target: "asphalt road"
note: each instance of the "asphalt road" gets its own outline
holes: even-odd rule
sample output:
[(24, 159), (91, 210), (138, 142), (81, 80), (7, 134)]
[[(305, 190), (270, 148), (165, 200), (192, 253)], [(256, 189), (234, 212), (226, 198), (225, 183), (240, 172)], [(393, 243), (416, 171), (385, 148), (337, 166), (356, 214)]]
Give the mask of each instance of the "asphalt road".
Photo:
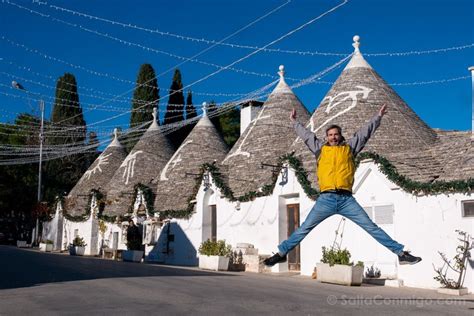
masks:
[(171, 315), (257, 315), (265, 314), (280, 315), (385, 315), (415, 314), (420, 315), (474, 315), (474, 295), (456, 297), (438, 294), (434, 291), (409, 288), (394, 288), (374, 286), (349, 287), (320, 283), (307, 277), (269, 274), (208, 272), (192, 268), (120, 262), (83, 257), (75, 257), (62, 254), (52, 254), (0, 245), (0, 315), (27, 315), (84, 314), (103, 315), (112, 313), (132, 315), (136, 314)]

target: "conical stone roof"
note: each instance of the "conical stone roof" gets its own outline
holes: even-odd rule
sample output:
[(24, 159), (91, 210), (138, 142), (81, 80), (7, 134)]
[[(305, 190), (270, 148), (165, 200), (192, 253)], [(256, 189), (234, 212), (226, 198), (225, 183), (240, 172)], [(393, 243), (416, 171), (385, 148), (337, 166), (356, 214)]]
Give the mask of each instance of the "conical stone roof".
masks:
[(204, 112), (203, 116), (164, 167), (156, 181), (157, 185), (155, 202), (154, 206), (156, 211), (175, 210), (183, 210), (187, 208), (189, 199), (192, 198), (194, 187), (196, 186), (195, 175), (199, 174), (201, 166), (205, 163), (220, 163), (225, 157), (228, 151), (227, 146), (213, 124)]
[[(326, 128), (332, 124), (336, 124), (342, 127), (343, 134), (347, 139), (368, 123), (371, 118), (375, 115), (383, 104), (388, 105), (388, 112), (384, 117), (380, 126), (375, 134), (368, 142), (364, 150), (375, 152), (386, 157), (406, 151), (420, 150), (431, 146), (437, 142), (437, 134), (422, 121), (391, 87), (379, 76), (363, 57), (359, 49), (359, 36), (354, 36), (354, 45), (355, 50), (352, 58), (313, 114), (306, 126), (311, 128), (318, 138), (324, 139)], [(310, 180), (316, 185), (315, 166), (315, 158), (300, 139), (296, 139), (291, 149), (301, 158), (304, 166), (309, 173)]]
[(117, 128), (114, 131), (114, 139), (92, 164), (69, 193), (65, 199), (65, 203), (64, 206), (67, 213), (74, 216), (80, 215), (85, 213), (87, 208), (91, 206), (88, 204), (90, 193), (92, 189), (98, 190), (104, 192), (105, 187), (112, 177), (117, 169), (128, 154), (118, 140), (117, 135)]
[(159, 177), (161, 171), (169, 160), (173, 153), (172, 146), (167, 139), (162, 133), (157, 123), (156, 107), (153, 114), (154, 119), (153, 122), (118, 168), (110, 181), (107, 185), (107, 202), (103, 213), (109, 216), (118, 216), (126, 214), (130, 209), (134, 200), (135, 186), (140, 183), (154, 189), (153, 180)]
[(295, 134), (292, 123), (289, 118), (292, 108), (296, 109), (299, 121), (303, 122), (307, 122), (310, 115), (306, 109), (284, 80), (284, 67), (280, 65), (280, 81), (268, 98), (262, 107), (256, 118), (252, 121), (233, 147), (222, 163), (224, 167), (223, 170), (227, 170), (228, 184), (236, 197), (243, 195), (248, 192), (253, 191), (257, 191), (263, 186), (272, 183), (272, 168), (266, 167), (262, 168), (261, 163), (277, 165), (279, 157), (287, 153), (291, 144), (295, 138)]

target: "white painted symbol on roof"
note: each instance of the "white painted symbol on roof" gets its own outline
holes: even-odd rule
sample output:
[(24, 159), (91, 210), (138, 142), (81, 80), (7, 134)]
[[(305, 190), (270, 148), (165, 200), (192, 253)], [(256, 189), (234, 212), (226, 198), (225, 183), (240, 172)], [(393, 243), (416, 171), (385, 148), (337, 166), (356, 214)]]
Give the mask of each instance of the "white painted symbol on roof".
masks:
[[(182, 161), (180, 152), (188, 144), (193, 142), (193, 140), (189, 140), (185, 142), (184, 142), (173, 155), (163, 169), (160, 175), (160, 181), (165, 181), (169, 180), (166, 175), (166, 174), (171, 163), (173, 163), (172, 169), (175, 168), (178, 163)], [(178, 156), (176, 159), (174, 158), (177, 156)]]
[(248, 132), (246, 129), (246, 133), (247, 132), (239, 146), (235, 152), (227, 156), (223, 161), (224, 164), (229, 158), (239, 155), (243, 155), (247, 157), (250, 157), (250, 153), (241, 150), (243, 145), (244, 145), (247, 138), (250, 135), (251, 131), (255, 126), (258, 121), (261, 120), (272, 117), (270, 115), (264, 116), (262, 116), (265, 109), (265, 107), (263, 107), (256, 118), (250, 122), (250, 128), (248, 128)]
[[(336, 96), (332, 97), (333, 96), (327, 96), (323, 101), (323, 102), (328, 98), (329, 102), (325, 111), (327, 114), (334, 108), (346, 100), (351, 99), (352, 101), (349, 106), (328, 119), (322, 124), (316, 128), (312, 117), (306, 126), (308, 129), (309, 127), (314, 134), (316, 132), (328, 123), (337, 117), (351, 110), (357, 105), (358, 101), (357, 95), (362, 94), (362, 99), (367, 99), (370, 93), (373, 89), (357, 85), (359, 86), (355, 86), (361, 90), (346, 91), (340, 92)], [(299, 138), (298, 136), (293, 143), (294, 145)], [(339, 97), (346, 95), (345, 97), (341, 98)]]
[(106, 155), (102, 155), (102, 154), (98, 157), (98, 161), (96, 166), (92, 169), (85, 172), (83, 178), (84, 180), (87, 176), (87, 180), (90, 180), (91, 175), (95, 174), (97, 170), (98, 171), (102, 173), (101, 165), (106, 165), (110, 162), (108, 162), (108, 157), (112, 155), (112, 153), (110, 153)]
[(144, 151), (136, 151), (135, 153), (131, 154), (128, 155), (121, 165), (120, 168), (124, 167), (125, 168), (124, 172), (122, 176), (125, 180), (125, 184), (128, 185), (130, 177), (131, 178), (133, 178), (134, 174), (134, 166), (137, 159), (138, 154), (142, 153)]

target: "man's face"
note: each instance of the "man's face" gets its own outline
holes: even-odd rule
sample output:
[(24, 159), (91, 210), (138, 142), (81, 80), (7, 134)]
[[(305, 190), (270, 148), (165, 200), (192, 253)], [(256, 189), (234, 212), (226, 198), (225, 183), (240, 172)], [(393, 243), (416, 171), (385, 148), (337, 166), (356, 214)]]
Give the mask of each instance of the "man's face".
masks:
[(341, 140), (342, 137), (337, 128), (332, 128), (327, 131), (327, 140), (329, 145), (332, 146), (337, 146)]

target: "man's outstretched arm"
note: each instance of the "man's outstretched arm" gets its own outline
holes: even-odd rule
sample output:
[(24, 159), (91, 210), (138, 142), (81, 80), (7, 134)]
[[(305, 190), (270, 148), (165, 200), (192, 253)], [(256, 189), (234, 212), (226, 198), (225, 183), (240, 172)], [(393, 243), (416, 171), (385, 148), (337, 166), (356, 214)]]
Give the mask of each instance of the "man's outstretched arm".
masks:
[(384, 104), (379, 110), (377, 114), (371, 119), (367, 125), (362, 128), (350, 139), (349, 139), (348, 143), (352, 150), (354, 156), (358, 154), (364, 147), (367, 142), (374, 133), (379, 126), (382, 118), (387, 112), (387, 105)]
[(303, 141), (314, 155), (318, 155), (323, 145), (323, 141), (319, 140), (311, 130), (306, 128), (300, 123), (296, 120), (296, 111), (297, 110), (293, 109), (290, 115), (290, 120), (293, 122), (295, 130), (297, 134)]

